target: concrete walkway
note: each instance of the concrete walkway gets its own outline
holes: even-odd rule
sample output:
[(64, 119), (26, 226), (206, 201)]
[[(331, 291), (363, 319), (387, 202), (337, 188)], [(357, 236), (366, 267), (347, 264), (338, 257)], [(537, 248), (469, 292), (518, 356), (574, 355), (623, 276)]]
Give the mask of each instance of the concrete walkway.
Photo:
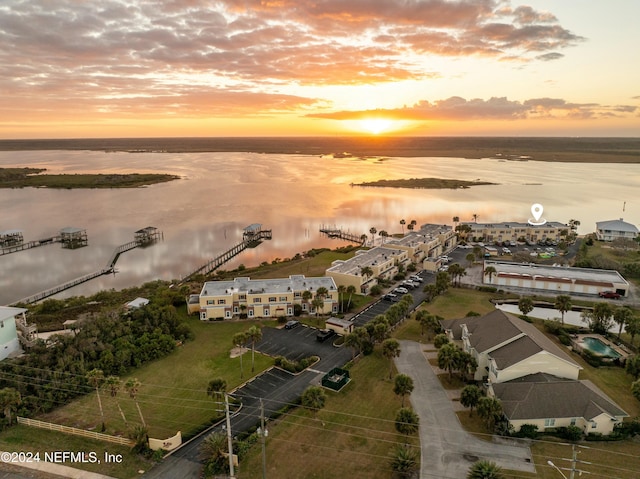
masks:
[[(72, 479), (115, 479), (110, 476), (100, 474), (86, 471), (63, 465), (44, 461), (30, 462), (10, 463), (10, 465), (19, 466), (25, 472), (16, 472), (15, 477), (36, 477), (40, 478), (49, 477), (56, 477)], [(23, 469), (34, 471), (33, 476)], [(9, 471), (5, 471), (8, 477), (13, 477)], [(36, 473), (45, 473), (41, 476)], [(5, 477), (1, 475), (0, 477)]]
[(454, 411), (453, 404), (423, 353), (424, 345), (411, 341), (400, 341), (401, 355), (394, 360), (398, 371), (411, 377), (414, 383), (414, 390), (411, 395), (411, 402), (415, 411), (420, 417), (421, 465), (420, 479), (437, 477), (441, 479), (465, 479), (471, 465), (478, 460), (490, 460), (505, 469), (535, 473), (530, 450), (527, 446), (494, 443), (481, 440), (466, 432), (462, 427)]

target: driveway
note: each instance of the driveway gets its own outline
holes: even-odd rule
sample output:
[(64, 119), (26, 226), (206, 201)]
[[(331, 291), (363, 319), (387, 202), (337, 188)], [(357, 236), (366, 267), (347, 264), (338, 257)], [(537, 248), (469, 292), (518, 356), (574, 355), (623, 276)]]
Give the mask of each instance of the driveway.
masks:
[(411, 341), (400, 341), (401, 356), (394, 361), (399, 372), (410, 376), (414, 383), (414, 390), (411, 396), (411, 402), (420, 419), (421, 465), (420, 478), (438, 477), (445, 479), (465, 479), (471, 465), (478, 460), (490, 460), (505, 469), (535, 473), (530, 450), (527, 446), (497, 444), (478, 439), (464, 430), (454, 412), (451, 400), (445, 392), (422, 351), (424, 345)]

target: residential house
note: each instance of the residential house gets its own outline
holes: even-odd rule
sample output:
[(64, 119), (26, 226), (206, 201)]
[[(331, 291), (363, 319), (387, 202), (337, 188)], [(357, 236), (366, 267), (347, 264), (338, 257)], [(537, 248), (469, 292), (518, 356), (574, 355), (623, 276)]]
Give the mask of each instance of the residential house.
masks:
[(582, 368), (557, 345), (533, 325), (505, 312), (497, 310), (482, 316), (440, 321), (450, 339), (461, 343), (464, 350), (473, 355), (479, 365), (474, 379), (483, 381), (487, 388), (487, 394), (498, 398), (502, 403), (504, 413), (510, 424), (517, 432), (523, 424), (537, 424), (539, 432), (551, 428), (573, 425), (581, 428), (585, 433), (594, 432), (609, 434), (613, 429), (627, 414), (590, 381), (578, 380), (579, 372)]
[(538, 431), (542, 432), (546, 429), (573, 426), (580, 427), (585, 434), (591, 433), (612, 434), (615, 425), (620, 423), (628, 414), (617, 405), (589, 380), (572, 380), (542, 373), (537, 373), (506, 382), (491, 385), (490, 394), (500, 398), (505, 416), (517, 432), (523, 424), (532, 424), (538, 426)]
[(570, 230), (569, 226), (558, 222), (548, 222), (543, 225), (534, 225), (527, 223), (511, 222), (489, 223), (462, 222), (461, 225), (467, 225), (471, 230), (467, 233), (462, 233), (461, 236), (468, 241), (483, 241), (487, 243), (521, 242), (536, 243), (549, 240), (550, 241), (560, 242), (567, 236)]
[(2, 360), (21, 351), (16, 324), (17, 321), (22, 321), (22, 323), (26, 324), (25, 314), (27, 310), (22, 308), (0, 306), (0, 360)]
[(607, 241), (609, 242), (619, 238), (626, 239), (634, 239), (638, 237), (639, 229), (634, 225), (625, 221), (621, 218), (618, 220), (613, 220), (597, 222), (596, 225), (596, 236), (599, 241)]
[(275, 318), (284, 316), (289, 317), (294, 316), (294, 305), (299, 304), (304, 312), (315, 313), (316, 309), (312, 306), (312, 300), (304, 300), (304, 292), (309, 291), (314, 298), (319, 288), (323, 287), (328, 291), (323, 300), (323, 306), (319, 311), (323, 313), (338, 313), (339, 300), (336, 284), (331, 277), (306, 277), (302, 275), (293, 275), (287, 278), (253, 280), (247, 277), (238, 277), (231, 281), (211, 281), (204, 283), (199, 298), (200, 320), (228, 319), (241, 314), (246, 314), (248, 318)]

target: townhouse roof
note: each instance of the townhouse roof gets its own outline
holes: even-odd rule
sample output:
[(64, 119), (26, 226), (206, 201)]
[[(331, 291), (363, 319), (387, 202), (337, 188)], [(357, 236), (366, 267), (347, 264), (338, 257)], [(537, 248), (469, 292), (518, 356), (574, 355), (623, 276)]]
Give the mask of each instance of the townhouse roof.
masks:
[(383, 246), (379, 246), (366, 250), (360, 250), (351, 258), (347, 260), (334, 262), (332, 266), (326, 270), (327, 273), (332, 272), (355, 275), (360, 275), (360, 272), (363, 267), (370, 267), (384, 263), (390, 259), (402, 254), (406, 254), (405, 251), (392, 248), (388, 248)]
[(604, 230), (624, 232), (628, 232), (637, 233), (639, 232), (638, 228), (634, 225), (625, 221), (621, 218), (616, 220), (611, 220), (596, 222), (596, 226), (597, 230)]
[(588, 420), (594, 419), (604, 413), (615, 418), (628, 417), (627, 413), (623, 410), (590, 381), (586, 380), (574, 380), (561, 378), (545, 373), (537, 373), (509, 381), (492, 385), (493, 391), (500, 400), (505, 414), (509, 420), (523, 420), (549, 418), (584, 418)]
[(520, 362), (542, 351), (549, 353), (579, 368), (582, 368), (550, 339), (533, 325), (510, 314), (499, 310), (495, 310), (485, 315), (451, 320), (441, 321), (442, 327), (452, 331), (455, 339), (462, 339), (462, 325), (466, 324), (469, 335), (469, 344), (479, 353), (486, 353), (495, 360), (498, 368), (503, 369)]
[(568, 228), (568, 225), (558, 222), (548, 221), (542, 225), (533, 225), (529, 223), (519, 222), (504, 222), (486, 223), (466, 222), (462, 222), (459, 224), (469, 225), (474, 230), (480, 230), (488, 228), (493, 229), (512, 229), (519, 228), (517, 229), (526, 228), (537, 229), (560, 228)]
[(334, 291), (338, 289), (332, 277), (306, 277), (303, 275), (292, 275), (287, 278), (265, 279), (261, 279), (253, 280), (248, 277), (238, 277), (233, 280), (221, 281), (211, 281), (205, 282), (201, 291), (201, 296), (214, 296), (227, 295), (240, 292), (251, 294), (274, 293), (282, 293), (290, 291), (303, 291), (308, 290), (312, 292), (316, 291), (319, 287), (324, 287), (329, 291)]
[(384, 244), (389, 245), (396, 245), (408, 247), (416, 247), (422, 244), (426, 244), (433, 241), (439, 239), (430, 233), (417, 232), (413, 231), (406, 234), (400, 238), (394, 238)]

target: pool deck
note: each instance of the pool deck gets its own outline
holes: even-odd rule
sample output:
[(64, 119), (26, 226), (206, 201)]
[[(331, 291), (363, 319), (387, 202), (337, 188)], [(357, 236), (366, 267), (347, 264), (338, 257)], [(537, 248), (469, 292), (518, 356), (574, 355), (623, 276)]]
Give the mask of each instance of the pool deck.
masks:
[(574, 346), (578, 348), (584, 349), (588, 349), (598, 355), (598, 353), (586, 347), (584, 343), (584, 338), (588, 338), (588, 337), (597, 339), (603, 343), (608, 346), (620, 355), (620, 360), (624, 360), (631, 355), (627, 348), (621, 345), (617, 345), (612, 341), (599, 334), (580, 334), (572, 335), (572, 341)]

